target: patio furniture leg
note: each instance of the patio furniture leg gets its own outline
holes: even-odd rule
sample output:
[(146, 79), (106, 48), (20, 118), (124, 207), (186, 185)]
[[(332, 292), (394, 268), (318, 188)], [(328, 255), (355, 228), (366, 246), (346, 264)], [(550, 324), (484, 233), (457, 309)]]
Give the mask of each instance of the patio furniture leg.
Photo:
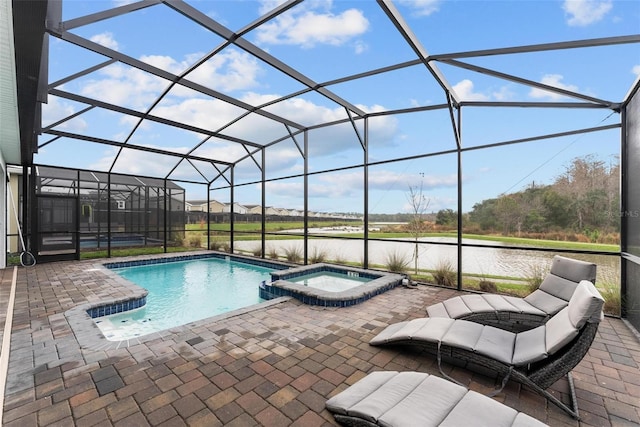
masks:
[(580, 419), (578, 409), (577, 396), (576, 398), (575, 387), (571, 373), (570, 371), (567, 375), (569, 385), (571, 401), (571, 407), (570, 407), (564, 403), (555, 396), (532, 381), (527, 377), (523, 375), (518, 375), (519, 381), (545, 397), (561, 409), (568, 413), (570, 416), (579, 421)]

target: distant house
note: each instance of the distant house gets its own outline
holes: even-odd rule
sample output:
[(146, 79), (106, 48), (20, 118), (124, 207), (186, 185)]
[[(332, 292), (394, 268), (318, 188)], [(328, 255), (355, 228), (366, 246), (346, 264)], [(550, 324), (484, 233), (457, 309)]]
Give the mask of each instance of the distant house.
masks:
[(224, 212), (224, 210), (225, 204), (220, 202), (216, 200), (211, 200), (208, 207), (208, 211), (212, 213), (219, 213)]
[(288, 209), (280, 208), (274, 208), (277, 213), (277, 215), (282, 216), (289, 216), (289, 211)]
[(265, 208), (265, 214), (268, 216), (277, 216), (281, 215), (281, 213), (279, 209), (269, 206)]
[(261, 215), (262, 213), (262, 206), (260, 205), (245, 205), (248, 214), (254, 214)]
[(203, 210), (203, 206), (206, 205), (206, 201), (194, 200), (190, 201), (185, 201), (185, 211), (188, 212), (202, 212)]
[(215, 200), (210, 200), (209, 204), (209, 208), (207, 209), (207, 200), (194, 200), (190, 201), (185, 201), (185, 210), (188, 212), (205, 212), (218, 213), (223, 212), (224, 204)]
[[(247, 214), (248, 212), (248, 208), (238, 203), (234, 203), (233, 206), (233, 212), (236, 214)], [(224, 203), (222, 212), (228, 213), (231, 212), (231, 204), (225, 204)]]

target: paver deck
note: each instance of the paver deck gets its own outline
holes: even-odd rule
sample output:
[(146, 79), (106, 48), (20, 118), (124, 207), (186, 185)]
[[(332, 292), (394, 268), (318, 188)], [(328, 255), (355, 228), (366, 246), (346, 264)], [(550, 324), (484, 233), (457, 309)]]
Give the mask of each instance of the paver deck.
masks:
[[(325, 426), (337, 424), (324, 406), (326, 400), (374, 370), (417, 370), (439, 375), (435, 358), (401, 349), (371, 347), (367, 342), (388, 324), (425, 315), (424, 307), (457, 294), (454, 290), (422, 285), (415, 289), (397, 288), (358, 305), (345, 308), (324, 308), (304, 305), (293, 299), (223, 319), (199, 322), (118, 347), (93, 345), (82, 347), (64, 313), (76, 306), (122, 295), (128, 290), (96, 268), (96, 261), (50, 263), (19, 269), (3, 421), (5, 426), (232, 426)], [(577, 422), (542, 397), (511, 381), (495, 399), (553, 426), (619, 426), (640, 425), (640, 341), (623, 320), (606, 317), (587, 356), (573, 371), (582, 422)], [(446, 372), (472, 389), (487, 392), (497, 386), (498, 380), (445, 364)], [(0, 297), (8, 294), (12, 269), (1, 270)], [(560, 380), (550, 388), (567, 401), (568, 381)], [(4, 323), (5, 297), (0, 302), (0, 322)]]

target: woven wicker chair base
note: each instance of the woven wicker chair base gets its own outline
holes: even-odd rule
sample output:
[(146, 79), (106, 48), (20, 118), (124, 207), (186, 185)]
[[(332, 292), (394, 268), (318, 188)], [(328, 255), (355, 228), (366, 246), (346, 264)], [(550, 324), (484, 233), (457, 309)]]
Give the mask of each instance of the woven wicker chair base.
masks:
[(458, 319), (470, 321), (481, 324), (491, 326), (516, 333), (535, 328), (543, 324), (549, 319), (548, 315), (541, 315), (502, 311), (504, 312), (477, 312), (464, 316), (458, 317)]
[(354, 417), (345, 415), (335, 414), (334, 413), (334, 417), (337, 422), (342, 425), (352, 427), (378, 427), (377, 424), (369, 422), (359, 417)]

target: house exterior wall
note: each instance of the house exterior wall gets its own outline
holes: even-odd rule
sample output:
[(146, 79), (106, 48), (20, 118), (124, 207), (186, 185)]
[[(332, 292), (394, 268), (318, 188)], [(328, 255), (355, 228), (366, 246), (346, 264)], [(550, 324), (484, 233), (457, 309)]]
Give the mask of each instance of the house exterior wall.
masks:
[(0, 200), (4, 201), (5, 208), (0, 215), (0, 249), (2, 256), (0, 256), (0, 269), (6, 268), (6, 256), (7, 250), (6, 246), (7, 238), (7, 220), (9, 213), (9, 205), (6, 193), (7, 184), (6, 175), (7, 177), (6, 166), (1, 150), (0, 153), (0, 168), (1, 172), (0, 183)]
[[(212, 213), (219, 213), (224, 212), (225, 204), (219, 202), (215, 200), (211, 200), (209, 203), (209, 207), (208, 211)], [(204, 208), (203, 211), (207, 211)]]

